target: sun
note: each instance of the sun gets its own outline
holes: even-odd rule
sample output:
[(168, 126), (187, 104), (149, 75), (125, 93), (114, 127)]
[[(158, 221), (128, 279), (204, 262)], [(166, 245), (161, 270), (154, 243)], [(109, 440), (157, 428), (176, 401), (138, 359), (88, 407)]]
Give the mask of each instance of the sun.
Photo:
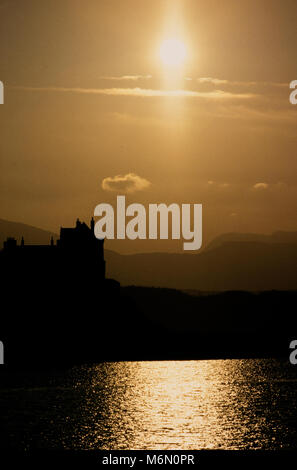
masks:
[(181, 41), (177, 39), (167, 39), (162, 42), (160, 49), (160, 58), (164, 65), (174, 67), (178, 67), (183, 65), (185, 61), (187, 53), (185, 44)]

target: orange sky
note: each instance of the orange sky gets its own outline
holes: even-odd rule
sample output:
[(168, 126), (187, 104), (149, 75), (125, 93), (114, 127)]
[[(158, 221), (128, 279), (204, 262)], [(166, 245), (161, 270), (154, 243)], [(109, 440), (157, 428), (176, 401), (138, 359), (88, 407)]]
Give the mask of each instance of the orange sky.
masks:
[[(96, 205), (102, 202), (115, 203), (116, 196), (130, 187), (127, 202), (203, 203), (204, 243), (217, 234), (230, 231), (267, 233), (277, 230), (297, 230), (297, 182), (296, 178), (297, 108), (289, 103), (289, 83), (297, 78), (296, 48), (297, 40), (297, 2), (293, 0), (186, 0), (182, 1), (144, 0), (96, 0), (4, 1), (0, 2), (0, 76), (5, 88), (5, 104), (0, 106), (1, 203), (0, 218), (18, 221), (57, 231), (60, 225), (72, 225), (77, 216), (89, 220)], [(181, 68), (164, 67), (158, 53), (162, 40), (175, 36), (187, 46), (187, 59)], [(153, 249), (180, 250), (183, 242), (114, 242), (107, 247), (124, 251)], [(131, 175), (103, 190), (101, 181), (132, 173), (148, 181), (151, 185), (137, 186)]]

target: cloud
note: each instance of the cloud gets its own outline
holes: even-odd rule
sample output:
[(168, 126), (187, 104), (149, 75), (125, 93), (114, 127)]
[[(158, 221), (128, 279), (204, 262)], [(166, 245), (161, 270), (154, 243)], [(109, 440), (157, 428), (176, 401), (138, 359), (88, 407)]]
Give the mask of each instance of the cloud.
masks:
[(144, 97), (167, 97), (202, 98), (218, 100), (231, 99), (247, 99), (257, 96), (249, 93), (233, 93), (221, 90), (215, 90), (207, 92), (203, 92), (190, 90), (185, 90), (181, 89), (173, 90), (149, 89), (136, 87), (137, 88), (85, 88), (73, 87), (69, 88), (63, 87), (37, 87), (15, 86), (10, 88), (26, 91), (49, 92), (62, 92), (86, 94), (94, 94), (112, 96), (121, 96)]
[(125, 193), (132, 193), (137, 191), (141, 191), (149, 188), (151, 184), (149, 181), (133, 173), (129, 173), (125, 175), (119, 175), (112, 177), (107, 177), (102, 180), (102, 189), (106, 191), (111, 191)]
[(152, 78), (152, 75), (123, 75), (121, 76), (101, 76), (100, 79), (103, 80), (108, 80), (123, 81), (121, 80), (128, 81), (133, 81), (142, 80), (147, 80)]
[(268, 189), (271, 191), (279, 191), (283, 190), (288, 189), (288, 188), (287, 184), (283, 182), (272, 183), (268, 184), (263, 182), (261, 183), (257, 183), (251, 188), (253, 189), (260, 190), (264, 190)]
[(225, 182), (226, 183), (219, 183), (212, 180), (210, 180), (206, 183), (210, 186), (218, 188), (226, 188), (230, 187), (230, 184)]
[(228, 82), (229, 81), (225, 80), (209, 77), (202, 77), (197, 79), (197, 81), (201, 83), (211, 83), (216, 85), (221, 84), (227, 84)]
[(254, 189), (258, 189), (262, 190), (263, 189), (267, 189), (269, 185), (266, 183), (262, 182), (260, 183), (256, 183), (253, 187)]
[(271, 86), (276, 87), (288, 87), (288, 83), (279, 82), (259, 81), (235, 81), (210, 77), (201, 77), (196, 80), (200, 83), (207, 83), (215, 85), (224, 85), (249, 87), (256, 86), (263, 86), (267, 87)]

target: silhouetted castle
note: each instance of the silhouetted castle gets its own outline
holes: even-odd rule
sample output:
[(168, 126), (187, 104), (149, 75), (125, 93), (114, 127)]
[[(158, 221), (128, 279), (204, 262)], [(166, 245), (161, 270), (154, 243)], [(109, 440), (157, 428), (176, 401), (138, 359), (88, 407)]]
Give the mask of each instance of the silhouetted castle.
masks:
[(102, 338), (116, 338), (122, 334), (127, 324), (127, 314), (131, 309), (130, 304), (125, 313), (125, 303), (121, 298), (120, 284), (116, 281), (105, 277), (104, 241), (96, 238), (94, 234), (94, 219), (89, 226), (78, 219), (74, 228), (60, 228), (60, 238), (55, 242), (52, 237), (48, 245), (27, 245), (23, 238), (18, 244), (15, 238), (8, 238), (4, 243), (4, 247), (0, 254), (0, 288), (2, 304), (7, 306), (5, 315), (1, 315), (1, 339), (5, 345), (7, 363), (17, 365), (21, 362), (27, 366), (31, 363), (40, 365), (53, 364), (60, 366), (108, 358), (112, 352), (111, 343), (104, 342)]
[(94, 234), (94, 218), (91, 219), (90, 227), (85, 223), (77, 219), (75, 228), (67, 228), (61, 227), (60, 232), (60, 239), (55, 243), (52, 237), (49, 245), (26, 245), (23, 237), (19, 245), (15, 238), (9, 238), (4, 242), (4, 246), (1, 255), (1, 260), (6, 268), (6, 273), (14, 278), (18, 278), (29, 275), (35, 279), (39, 276), (43, 279), (53, 276), (52, 279), (59, 280), (66, 283), (73, 282), (77, 284), (88, 281), (99, 283), (105, 281), (104, 240), (97, 239)]

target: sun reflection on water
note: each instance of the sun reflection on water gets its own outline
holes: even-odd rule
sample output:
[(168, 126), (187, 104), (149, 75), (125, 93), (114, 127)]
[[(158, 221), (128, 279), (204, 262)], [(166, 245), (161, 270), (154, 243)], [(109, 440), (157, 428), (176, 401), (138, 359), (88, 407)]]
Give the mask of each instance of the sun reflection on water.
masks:
[(242, 360), (216, 361), (179, 361), (111, 363), (78, 370), (79, 376), (84, 380), (77, 382), (76, 386), (81, 398), (79, 424), (74, 434), (72, 442), (77, 448), (110, 449), (223, 449), (272, 448), (278, 445), (279, 432), (288, 433), (288, 426), (279, 420), (280, 408), (279, 381), (271, 382), (271, 367), (270, 362)]

